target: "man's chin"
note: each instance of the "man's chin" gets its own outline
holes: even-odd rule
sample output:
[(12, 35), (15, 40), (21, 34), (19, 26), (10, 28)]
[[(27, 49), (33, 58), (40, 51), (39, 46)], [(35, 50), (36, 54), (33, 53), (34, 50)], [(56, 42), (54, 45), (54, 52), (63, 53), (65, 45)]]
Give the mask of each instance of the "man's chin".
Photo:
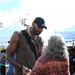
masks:
[(40, 33), (36, 33), (33, 35), (40, 35)]
[(39, 33), (35, 35), (40, 35), (40, 33)]
[(35, 31), (34, 35), (40, 35), (42, 33), (36, 32)]

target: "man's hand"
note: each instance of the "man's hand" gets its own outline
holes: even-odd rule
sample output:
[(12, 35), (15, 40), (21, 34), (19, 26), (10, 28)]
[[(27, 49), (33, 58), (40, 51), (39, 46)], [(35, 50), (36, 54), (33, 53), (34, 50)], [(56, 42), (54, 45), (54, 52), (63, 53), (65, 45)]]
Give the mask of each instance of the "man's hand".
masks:
[(31, 71), (31, 69), (26, 68), (28, 67), (23, 66), (22, 71), (23, 75), (29, 75)]

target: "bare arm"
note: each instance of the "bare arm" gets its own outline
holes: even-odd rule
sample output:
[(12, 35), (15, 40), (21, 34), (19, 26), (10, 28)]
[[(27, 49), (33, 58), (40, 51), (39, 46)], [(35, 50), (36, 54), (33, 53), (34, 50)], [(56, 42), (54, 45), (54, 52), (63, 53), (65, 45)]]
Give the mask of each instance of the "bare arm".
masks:
[(19, 38), (18, 37), (18, 32), (14, 32), (10, 40), (9, 46), (7, 48), (7, 61), (8, 61), (12, 64), (19, 69), (20, 69), (21, 65), (17, 62), (16, 61), (13, 57), (13, 55), (16, 51)]
[(13, 55), (16, 51), (18, 43), (19, 37), (18, 38), (18, 33), (16, 32), (14, 32), (10, 40), (9, 46), (7, 48), (7, 59), (10, 63), (21, 71), (22, 71), (23, 75), (29, 74), (28, 73), (32, 70), (29, 69), (23, 65), (22, 65), (17, 62), (16, 61), (13, 57)]

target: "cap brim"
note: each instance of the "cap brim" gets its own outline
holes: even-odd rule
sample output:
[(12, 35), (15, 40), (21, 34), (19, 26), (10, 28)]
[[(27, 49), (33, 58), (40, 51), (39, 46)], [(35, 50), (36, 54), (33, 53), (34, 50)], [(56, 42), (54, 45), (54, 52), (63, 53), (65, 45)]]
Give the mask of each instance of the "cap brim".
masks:
[(37, 24), (40, 26), (45, 28), (46, 29), (48, 28), (46, 26), (42, 24)]
[(48, 29), (46, 28), (48, 27), (44, 26), (45, 29)]

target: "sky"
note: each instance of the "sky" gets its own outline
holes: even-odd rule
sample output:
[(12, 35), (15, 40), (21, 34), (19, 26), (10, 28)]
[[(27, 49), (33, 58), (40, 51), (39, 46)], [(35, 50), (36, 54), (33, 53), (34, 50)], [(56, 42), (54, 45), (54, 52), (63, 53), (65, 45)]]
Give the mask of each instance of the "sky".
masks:
[(23, 17), (27, 18), (26, 24), (32, 25), (31, 24), (34, 19), (34, 18), (39, 16), (44, 18), (45, 19), (45, 23), (48, 29), (46, 31), (44, 28), (43, 34), (42, 32), (41, 37), (42, 35), (44, 40), (48, 39), (51, 34), (53, 34), (53, 32), (58, 30), (62, 30), (68, 27), (74, 26), (75, 24), (75, 0), (0, 0), (0, 21), (3, 22), (4, 27), (6, 27), (10, 25), (12, 25), (12, 23), (15, 23), (19, 21), (21, 17), (22, 18), (25, 18)]

